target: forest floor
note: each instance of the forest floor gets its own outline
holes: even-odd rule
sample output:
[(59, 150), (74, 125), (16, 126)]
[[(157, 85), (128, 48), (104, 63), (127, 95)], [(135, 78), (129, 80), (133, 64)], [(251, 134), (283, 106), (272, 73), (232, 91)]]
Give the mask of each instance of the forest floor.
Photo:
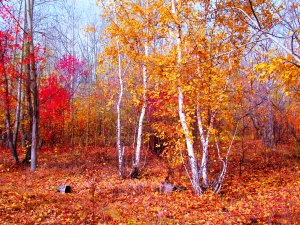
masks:
[[(0, 224), (163, 224), (300, 224), (300, 150), (292, 146), (278, 146), (276, 151), (265, 151), (258, 142), (252, 141), (246, 143), (243, 149), (245, 158), (244, 163), (240, 163), (241, 154), (239, 142), (236, 144), (231, 156), (226, 179), (221, 194), (206, 193), (201, 196), (195, 196), (182, 166), (175, 168), (173, 182), (186, 186), (186, 191), (167, 193), (162, 193), (158, 191), (160, 185), (164, 180), (167, 174), (167, 169), (160, 159), (148, 153), (147, 162), (142, 175), (139, 179), (133, 180), (127, 178), (122, 180), (118, 176), (116, 165), (115, 149), (93, 148), (76, 148), (68, 149), (56, 148), (50, 149), (44, 148), (38, 154), (38, 170), (32, 173), (21, 165), (13, 165), (9, 151), (0, 149)], [(66, 184), (72, 186), (72, 193), (68, 194), (59, 193), (56, 189), (59, 184)]]

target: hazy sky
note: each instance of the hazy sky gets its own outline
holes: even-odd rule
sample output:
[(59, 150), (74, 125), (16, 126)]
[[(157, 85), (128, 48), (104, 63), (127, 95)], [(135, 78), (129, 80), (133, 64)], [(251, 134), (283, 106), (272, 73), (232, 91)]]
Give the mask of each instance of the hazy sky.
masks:
[(93, 11), (97, 8), (96, 4), (96, 0), (74, 0), (76, 1), (78, 5), (77, 6), (78, 9), (82, 9), (84, 11), (88, 11), (92, 10)]
[(75, 1), (76, 4), (75, 7), (78, 11), (82, 18), (82, 23), (88, 23), (95, 20), (98, 16), (100, 21), (100, 8), (96, 6), (96, 0), (72, 0), (70, 1)]

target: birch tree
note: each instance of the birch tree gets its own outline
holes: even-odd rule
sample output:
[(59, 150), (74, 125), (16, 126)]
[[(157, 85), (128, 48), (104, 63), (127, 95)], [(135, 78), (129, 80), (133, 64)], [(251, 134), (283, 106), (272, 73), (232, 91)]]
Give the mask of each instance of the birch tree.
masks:
[(27, 25), (25, 29), (27, 39), (26, 45), (28, 53), (29, 61), (27, 75), (27, 83), (29, 112), (30, 118), (31, 124), (30, 122), (31, 128), (31, 138), (30, 136), (31, 142), (30, 170), (35, 172), (37, 165), (37, 152), (38, 130), (38, 120), (39, 116), (38, 111), (38, 93), (37, 78), (36, 65), (34, 43), (33, 24), (34, 0), (25, 0), (25, 14)]
[[(142, 138), (143, 134), (143, 123), (147, 107), (147, 84), (148, 80), (147, 67), (147, 61), (143, 61), (145, 62), (142, 62), (142, 67), (143, 87), (143, 94), (142, 92), (143, 99), (143, 103), (139, 118), (138, 127), (137, 140), (135, 154), (135, 158), (133, 168), (131, 172), (131, 178), (136, 178), (139, 174), (140, 161), (141, 153), (141, 149), (143, 146)], [(148, 34), (149, 19), (148, 16), (149, 0), (145, 0), (145, 9), (146, 17), (145, 15), (146, 22), (146, 26), (145, 30), (146, 36), (146, 40), (142, 41), (144, 42), (144, 48), (145, 60), (147, 60), (149, 56), (149, 41), (147, 36)]]
[[(236, 70), (239, 66), (239, 61), (237, 58), (240, 51), (232, 51), (231, 36), (235, 35), (239, 32), (234, 25), (228, 27), (222, 21), (229, 14), (223, 14), (221, 8), (226, 8), (226, 4), (219, 4), (218, 9), (214, 9), (215, 6), (209, 2), (204, 2), (198, 5), (188, 4), (185, 2), (172, 0), (173, 25), (175, 32), (177, 60), (176, 70), (178, 70), (177, 78), (178, 102), (178, 109), (180, 121), (184, 137), (187, 154), (187, 160), (189, 164), (186, 168), (190, 174), (190, 179), (195, 193), (198, 195), (202, 194), (206, 189), (211, 188), (216, 192), (219, 192), (225, 177), (228, 158), (231, 148), (233, 142), (229, 143), (227, 151), (221, 153), (217, 138), (213, 142), (215, 148), (219, 155), (218, 160), (221, 165), (219, 175), (210, 175), (208, 167), (212, 160), (209, 157), (209, 142), (212, 141), (212, 133), (214, 136), (218, 132), (214, 125), (216, 117), (227, 117), (222, 112), (227, 103), (229, 96), (225, 93), (234, 85), (233, 78), (233, 61)], [(201, 144), (201, 157), (199, 157), (196, 150), (199, 146), (194, 144), (199, 140)], [(198, 132), (198, 138), (195, 134), (193, 124), (197, 124)], [(206, 117), (206, 125), (202, 120)], [(234, 132), (232, 141), (237, 133)], [(189, 22), (184, 22), (187, 17)], [(193, 22), (190, 21), (198, 21), (198, 24)], [(220, 41), (224, 45), (219, 45)], [(220, 55), (220, 51), (225, 52)], [(220, 156), (225, 153), (225, 157)]]
[[(139, 174), (137, 169), (140, 162), (140, 151), (142, 143), (143, 120), (147, 105), (147, 93), (150, 86), (154, 89), (150, 91), (157, 100), (162, 102), (164, 111), (160, 110), (163, 119), (166, 115), (170, 116), (173, 128), (172, 132), (178, 132), (172, 136), (178, 140), (171, 140), (180, 144), (184, 137), (184, 145), (179, 146), (182, 153), (186, 150), (188, 163), (187, 170), (194, 190), (197, 195), (202, 194), (206, 189), (211, 188), (218, 192), (223, 183), (226, 172), (227, 162), (232, 144), (230, 143), (226, 152), (217, 146), (218, 136), (214, 141), (212, 136), (218, 133), (215, 123), (226, 118), (225, 109), (228, 105), (231, 91), (235, 84), (235, 80), (238, 75), (238, 70), (241, 65), (241, 52), (245, 49), (248, 36), (244, 34), (248, 29), (244, 26), (240, 27), (233, 23), (227, 25), (225, 21), (230, 20), (233, 15), (228, 12), (231, 7), (230, 3), (214, 4), (209, 1), (205, 1), (200, 4), (189, 1), (152, 1), (147, 2), (151, 7), (143, 7), (135, 2), (125, 1), (119, 9), (118, 16), (120, 22), (119, 26), (109, 27), (110, 34), (113, 38), (118, 37), (122, 46), (122, 52), (125, 58), (132, 63), (130, 77), (131, 81), (136, 80), (134, 84), (128, 84), (127, 89), (132, 93), (137, 93), (138, 87), (138, 69), (140, 65), (143, 82), (143, 87), (140, 95), (142, 100), (137, 101), (141, 109), (138, 121), (137, 141), (131, 177), (135, 177)], [(219, 153), (218, 162), (219, 174), (210, 174), (208, 166), (211, 162), (209, 151), (211, 147), (210, 142), (214, 145), (215, 151)], [(177, 108), (173, 112), (174, 107), (166, 104), (165, 99), (173, 99), (175, 94), (177, 98)], [(106, 53), (118, 55), (118, 48), (114, 48)], [(164, 127), (157, 125), (157, 130), (164, 132)], [(148, 20), (147, 8), (152, 13)], [(146, 83), (149, 78), (154, 83)], [(175, 111), (179, 119), (179, 125), (175, 115)], [(239, 20), (234, 16), (234, 20)], [(154, 70), (156, 74), (152, 76)]]
[[(119, 89), (119, 93), (117, 105), (117, 144), (118, 160), (118, 164), (119, 174), (122, 179), (124, 177), (123, 166), (123, 156), (124, 152), (123, 147), (121, 141), (121, 128), (122, 130), (121, 121), (121, 105), (123, 94), (123, 87), (122, 68), (121, 55), (120, 48), (120, 44), (118, 38), (116, 38), (117, 50), (118, 69)], [(116, 25), (118, 24), (117, 15), (117, 7), (115, 1), (113, 3), (114, 10), (113, 8), (114, 17), (114, 21)]]
[[(178, 89), (178, 111), (180, 120), (184, 133), (187, 148), (189, 160), (192, 176), (191, 180), (195, 193), (199, 195), (202, 194), (202, 191), (199, 180), (199, 175), (198, 170), (197, 159), (195, 155), (193, 146), (193, 142), (191, 138), (191, 134), (188, 127), (184, 110), (184, 94), (183, 94), (181, 85), (179, 80)], [(177, 56), (177, 66), (179, 70), (179, 74), (180, 73), (182, 57), (181, 50), (181, 28), (180, 24), (176, 24), (176, 32)], [(176, 4), (175, 0), (172, 0), (172, 13), (174, 16), (174, 18), (178, 18)]]

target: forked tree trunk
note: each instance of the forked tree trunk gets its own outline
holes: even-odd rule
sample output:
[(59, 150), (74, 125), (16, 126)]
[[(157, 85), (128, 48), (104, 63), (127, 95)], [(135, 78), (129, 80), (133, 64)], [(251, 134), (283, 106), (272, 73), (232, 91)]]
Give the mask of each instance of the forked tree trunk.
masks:
[(186, 122), (186, 117), (183, 108), (183, 94), (181, 90), (181, 87), (178, 87), (178, 92), (179, 92), (178, 96), (179, 114), (181, 125), (183, 129), (185, 137), (188, 154), (189, 160), (192, 176), (192, 180), (191, 180), (194, 191), (197, 195), (203, 194), (202, 193), (202, 189), (200, 183), (199, 175), (198, 170), (197, 159), (195, 155), (190, 133)]
[(207, 171), (208, 150), (209, 139), (210, 135), (210, 131), (212, 127), (214, 118), (214, 114), (212, 115), (211, 116), (209, 124), (207, 129), (206, 136), (205, 136), (203, 128), (201, 115), (201, 111), (199, 106), (197, 106), (197, 121), (200, 138), (202, 146), (202, 157), (200, 169), (199, 173), (202, 175), (204, 187), (207, 188), (209, 185), (209, 183)]
[(213, 183), (212, 182), (211, 188), (213, 189), (214, 193), (219, 193), (223, 184), (224, 180), (225, 180), (225, 176), (227, 172), (227, 168), (229, 155), (234, 141), (237, 133), (238, 128), (238, 124), (237, 122), (233, 136), (231, 140), (230, 144), (227, 149), (226, 155), (223, 159), (221, 156), (221, 153), (216, 136), (215, 135), (215, 140), (218, 156), (219, 159), (222, 165), (222, 169), (218, 178), (217, 177)]

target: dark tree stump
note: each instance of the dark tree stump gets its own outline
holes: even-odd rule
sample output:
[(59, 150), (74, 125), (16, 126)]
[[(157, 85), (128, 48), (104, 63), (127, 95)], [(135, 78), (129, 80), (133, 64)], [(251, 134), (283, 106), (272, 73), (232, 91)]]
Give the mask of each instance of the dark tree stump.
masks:
[(57, 187), (57, 191), (63, 193), (71, 193), (72, 191), (71, 186), (67, 185), (60, 185)]
[(138, 178), (139, 172), (139, 171), (138, 167), (134, 166), (130, 174), (130, 178), (133, 179), (134, 179)]

